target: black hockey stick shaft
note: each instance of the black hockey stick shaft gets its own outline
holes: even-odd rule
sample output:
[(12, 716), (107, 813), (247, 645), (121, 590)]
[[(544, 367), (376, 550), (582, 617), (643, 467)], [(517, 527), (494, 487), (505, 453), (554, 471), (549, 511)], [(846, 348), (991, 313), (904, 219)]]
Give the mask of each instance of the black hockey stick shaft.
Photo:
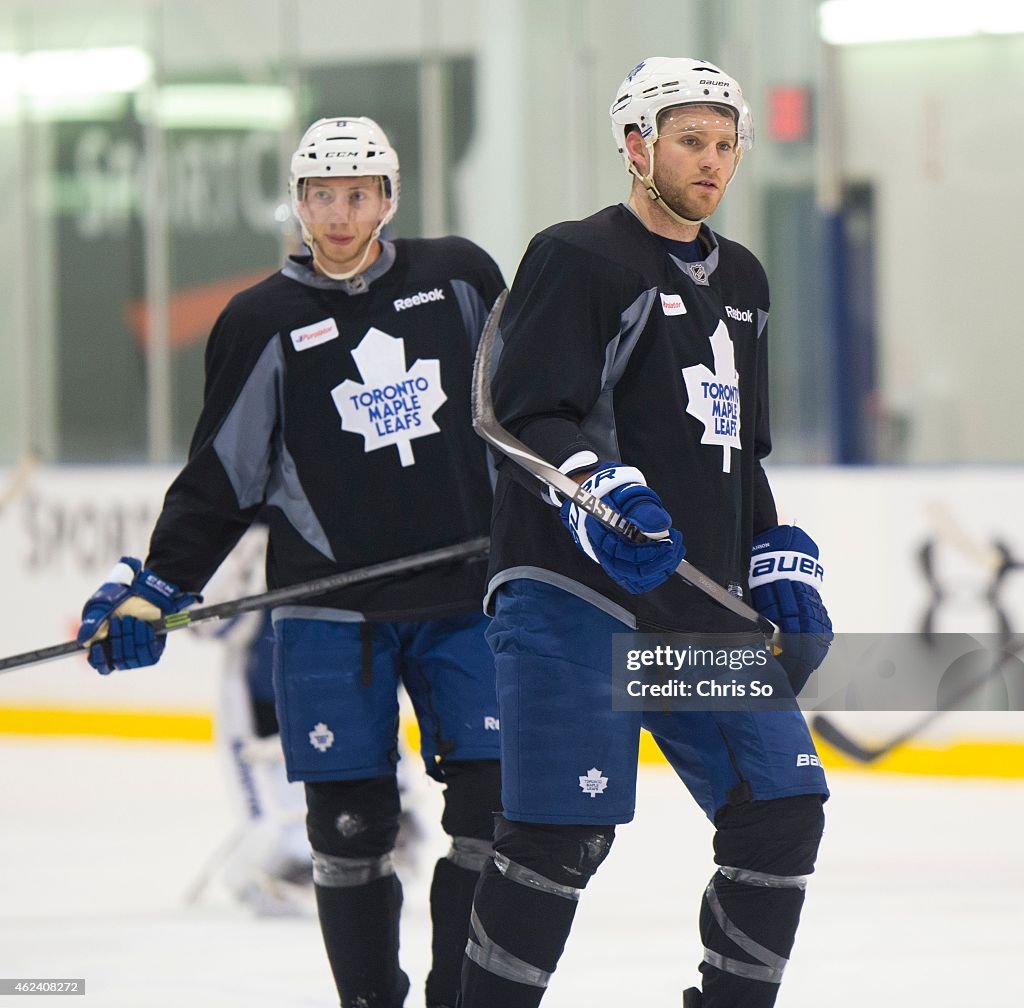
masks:
[[(484, 325), (474, 363), (472, 389), (472, 406), (473, 426), (478, 435), (519, 466), (603, 524), (632, 542), (661, 538), (663, 536), (648, 535), (602, 500), (585, 491), (572, 479), (533, 452), (504, 428), (496, 418), (490, 389), (493, 351), (508, 293), (505, 289), (497, 298)], [(775, 625), (683, 558), (674, 572), (722, 606), (752, 623), (768, 638), (773, 638), (777, 632)]]
[[(229, 618), (249, 612), (312, 597), (382, 577), (406, 573), (450, 562), (486, 555), (489, 545), (488, 537), (481, 537), (465, 542), (360, 568), (222, 603), (169, 615), (151, 623), (158, 635), (212, 621)], [(0, 659), (0, 673), (61, 658), (85, 651), (77, 641), (68, 642)]]
[(1024, 645), (1019, 639), (1015, 646), (1002, 649), (1000, 657), (980, 676), (972, 678), (959, 689), (940, 707), (933, 711), (929, 711), (884, 742), (874, 746), (867, 746), (859, 743), (824, 714), (818, 713), (812, 717), (810, 723), (813, 730), (834, 749), (857, 762), (869, 764), (883, 758), (921, 733), (943, 715), (957, 708), (959, 703), (1001, 674), (1008, 658), (1018, 652)]

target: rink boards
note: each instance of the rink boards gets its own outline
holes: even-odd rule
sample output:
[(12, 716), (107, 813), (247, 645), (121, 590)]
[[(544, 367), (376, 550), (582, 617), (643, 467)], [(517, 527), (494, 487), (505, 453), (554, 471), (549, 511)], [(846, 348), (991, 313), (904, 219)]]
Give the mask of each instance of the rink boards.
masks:
[[(769, 470), (782, 518), (803, 526), (818, 541), (825, 570), (825, 599), (837, 630), (853, 633), (913, 633), (929, 615), (935, 630), (968, 633), (993, 633), (1001, 617), (1014, 633), (1024, 631), (1024, 571), (1013, 568), (1013, 559), (1024, 556), (1024, 536), (1015, 517), (1024, 511), (1024, 470), (1006, 467), (867, 468), (779, 467)], [(174, 469), (151, 467), (39, 467), (29, 470), (0, 470), (0, 556), (4, 557), (5, 615), (0, 633), (0, 656), (12, 655), (72, 639), (81, 605), (121, 554), (145, 556), (149, 532)], [(10, 671), (0, 676), (0, 732), (42, 735), (92, 735), (208, 742), (213, 738), (213, 713), (225, 648), (223, 623), (174, 633), (158, 667), (98, 677), (79, 656)], [(923, 736), (875, 766), (902, 772), (1024, 777), (1024, 715), (1019, 711), (957, 711), (937, 717)], [(244, 546), (207, 587), (206, 604), (258, 591), (260, 542), (256, 538)], [(835, 719), (864, 742), (889, 738), (916, 719), (909, 711), (863, 712), (835, 714)], [(824, 746), (821, 757), (831, 766), (852, 765)], [(660, 759), (653, 742), (645, 736), (642, 759)]]

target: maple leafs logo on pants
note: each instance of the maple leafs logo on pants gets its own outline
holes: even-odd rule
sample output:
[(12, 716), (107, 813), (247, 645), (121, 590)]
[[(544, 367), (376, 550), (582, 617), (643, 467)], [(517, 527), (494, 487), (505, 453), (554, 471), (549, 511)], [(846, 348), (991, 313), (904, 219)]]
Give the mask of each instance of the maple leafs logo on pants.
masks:
[(366, 453), (391, 445), (397, 446), (402, 467), (416, 464), (411, 444), (414, 439), (440, 432), (432, 414), (448, 399), (440, 382), (439, 360), (420, 360), (406, 370), (404, 342), (372, 326), (352, 353), (364, 383), (349, 379), (332, 389), (332, 397), (340, 416), (342, 430), (363, 435)]

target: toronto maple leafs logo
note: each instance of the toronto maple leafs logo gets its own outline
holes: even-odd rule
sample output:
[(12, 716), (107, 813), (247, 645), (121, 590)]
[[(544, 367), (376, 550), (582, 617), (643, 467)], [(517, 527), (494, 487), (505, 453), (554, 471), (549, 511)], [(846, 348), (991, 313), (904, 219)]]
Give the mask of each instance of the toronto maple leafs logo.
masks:
[(578, 779), (581, 790), (592, 798), (604, 792), (607, 786), (608, 778), (602, 775), (600, 770), (596, 768), (591, 768), (585, 776), (580, 775)]
[(687, 412), (702, 422), (705, 428), (701, 440), (702, 444), (723, 445), (722, 472), (731, 472), (731, 450), (740, 448), (740, 402), (737, 371), (735, 365), (733, 345), (724, 322), (720, 321), (710, 339), (714, 361), (714, 373), (702, 364), (681, 369), (688, 395)]
[(440, 431), (432, 415), (448, 399), (441, 386), (439, 360), (419, 360), (406, 371), (404, 342), (372, 326), (352, 353), (364, 383), (349, 379), (332, 389), (332, 397), (340, 416), (342, 430), (363, 435), (366, 453), (394, 444), (398, 448), (400, 463), (404, 467), (415, 464), (411, 441)]
[(327, 751), (333, 744), (335, 737), (333, 733), (324, 722), (318, 722), (308, 734), (308, 737), (312, 746), (322, 753)]

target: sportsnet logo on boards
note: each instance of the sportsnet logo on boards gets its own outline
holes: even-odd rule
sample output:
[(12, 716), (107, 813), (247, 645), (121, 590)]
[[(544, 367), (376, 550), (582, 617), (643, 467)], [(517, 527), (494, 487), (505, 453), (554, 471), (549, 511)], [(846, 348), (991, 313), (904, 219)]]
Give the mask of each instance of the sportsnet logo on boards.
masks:
[(441, 301), (445, 300), (445, 296), (444, 291), (438, 287), (428, 291), (421, 291), (413, 295), (406, 297), (393, 300), (393, 306), (396, 312), (398, 312), (432, 302)]
[(672, 293), (660, 293), (660, 298), (664, 314), (667, 316), (686, 315), (687, 311), (686, 307), (680, 295)]

